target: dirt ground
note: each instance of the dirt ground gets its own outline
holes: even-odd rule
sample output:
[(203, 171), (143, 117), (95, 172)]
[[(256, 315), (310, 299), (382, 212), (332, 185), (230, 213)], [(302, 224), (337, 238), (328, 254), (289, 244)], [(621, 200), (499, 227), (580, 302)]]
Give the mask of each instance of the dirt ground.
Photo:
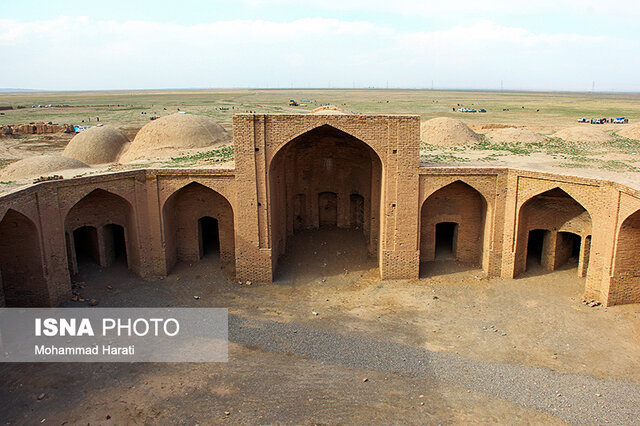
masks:
[[(571, 266), (550, 274), (534, 268), (516, 280), (486, 279), (481, 270), (449, 261), (425, 264), (418, 280), (379, 281), (375, 260), (368, 258), (361, 232), (333, 229), (303, 232), (290, 239), (287, 254), (281, 259), (277, 280), (272, 284), (239, 285), (213, 255), (193, 264), (179, 264), (166, 279), (146, 281), (136, 277), (122, 264), (105, 270), (86, 264), (75, 280), (84, 298), (96, 298), (101, 306), (209, 306), (230, 308), (230, 355), (228, 363), (194, 364), (1, 364), (0, 411), (5, 424), (141, 424), (284, 423), (288, 424), (387, 423), (598, 423), (605, 422), (624, 423), (633, 418), (640, 382), (640, 305), (589, 308), (582, 303), (583, 282)], [(628, 399), (613, 394), (627, 385), (631, 390)], [(421, 354), (426, 354), (431, 370), (419, 367)], [(469, 375), (459, 374), (466, 364), (478, 368)], [(601, 397), (591, 392), (590, 384), (595, 382)], [(79, 302), (68, 302), (66, 306), (87, 306)]]

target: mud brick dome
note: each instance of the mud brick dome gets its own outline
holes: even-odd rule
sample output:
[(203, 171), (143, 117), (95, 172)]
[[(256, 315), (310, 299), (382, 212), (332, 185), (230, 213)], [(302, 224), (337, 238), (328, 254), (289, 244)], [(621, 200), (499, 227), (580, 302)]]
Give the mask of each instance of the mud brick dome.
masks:
[(110, 126), (97, 126), (84, 130), (72, 138), (63, 152), (63, 156), (75, 159), (83, 162), (89, 165), (95, 165), (116, 162), (120, 156), (129, 146), (129, 141), (127, 137), (117, 129)]
[(147, 124), (140, 129), (129, 148), (122, 156), (120, 160), (125, 163), (136, 160), (171, 156), (186, 150), (210, 148), (228, 141), (232, 138), (225, 129), (214, 121), (204, 116), (179, 113), (159, 118)]
[[(516, 278), (527, 270), (532, 260), (549, 272), (565, 266), (571, 257), (576, 275), (584, 278), (584, 295), (607, 304), (640, 303), (640, 191), (616, 182), (567, 175), (494, 167), (429, 167), (420, 165), (421, 122), (417, 115), (359, 115), (331, 112), (327, 114), (235, 114), (233, 123), (234, 165), (228, 168), (144, 168), (38, 183), (0, 197), (0, 303), (9, 306), (53, 306), (70, 297), (72, 275), (77, 272), (79, 256), (88, 256), (102, 267), (109, 267), (118, 256), (125, 256), (128, 269), (143, 277), (161, 277), (171, 274), (178, 262), (199, 263), (213, 246), (226, 269), (243, 281), (272, 282), (291, 235), (326, 227), (352, 229), (366, 241), (366, 252), (376, 260), (381, 279), (417, 279), (422, 263), (447, 259), (481, 267), (488, 277)], [(229, 139), (227, 132), (208, 118), (179, 113), (148, 123), (140, 131), (120, 161), (163, 155), (182, 149), (207, 149)], [(440, 122), (423, 127), (422, 139), (434, 143), (434, 136), (425, 137), (426, 130), (438, 132)]]

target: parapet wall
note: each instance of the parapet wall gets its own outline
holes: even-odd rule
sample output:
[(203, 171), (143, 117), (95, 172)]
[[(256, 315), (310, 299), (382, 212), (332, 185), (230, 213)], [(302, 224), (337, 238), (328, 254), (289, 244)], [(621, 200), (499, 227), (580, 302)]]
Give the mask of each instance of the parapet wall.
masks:
[(640, 303), (640, 192), (621, 184), (602, 180), (503, 168), (423, 168), (418, 166), (419, 118), (408, 116), (334, 116), (244, 115), (235, 116), (236, 169), (145, 169), (38, 183), (0, 198), (0, 304), (11, 306), (53, 306), (71, 296), (70, 276), (77, 270), (77, 254), (89, 254), (103, 267), (111, 264), (120, 237), (125, 245), (128, 268), (142, 277), (165, 277), (177, 261), (196, 261), (203, 256), (203, 217), (215, 220), (221, 259), (241, 281), (271, 282), (288, 235), (302, 228), (316, 228), (325, 222), (340, 227), (359, 227), (368, 238), (370, 252), (378, 257), (381, 279), (418, 279), (421, 262), (436, 261), (443, 252), (456, 260), (481, 267), (489, 277), (515, 278), (525, 271), (532, 256), (551, 272), (572, 257), (578, 257), (578, 276), (585, 276), (585, 296), (607, 304)]

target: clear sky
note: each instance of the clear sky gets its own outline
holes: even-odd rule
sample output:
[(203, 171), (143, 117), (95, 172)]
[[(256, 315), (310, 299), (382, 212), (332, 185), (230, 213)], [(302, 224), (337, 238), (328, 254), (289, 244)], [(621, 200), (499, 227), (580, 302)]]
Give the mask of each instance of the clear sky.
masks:
[(590, 0), (454, 0), (450, 1), (388, 0), (317, 0), (310, 2), (295, 0), (162, 1), (132, 0), (86, 1), (0, 0), (0, 88), (52, 89), (56, 90), (251, 87), (376, 87), (497, 89), (526, 90), (591, 90), (595, 82), (595, 91), (640, 91), (640, 1), (622, 0), (612, 3)]

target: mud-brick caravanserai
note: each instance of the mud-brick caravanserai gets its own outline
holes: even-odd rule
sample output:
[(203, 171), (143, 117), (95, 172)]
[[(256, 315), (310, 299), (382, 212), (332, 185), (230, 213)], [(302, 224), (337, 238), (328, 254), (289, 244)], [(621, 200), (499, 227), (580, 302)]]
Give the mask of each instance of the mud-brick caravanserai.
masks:
[(421, 262), (433, 261), (441, 249), (458, 261), (481, 267), (488, 277), (515, 278), (527, 270), (527, 259), (534, 255), (545, 270), (551, 271), (577, 257), (577, 275), (585, 277), (585, 297), (599, 300), (605, 304), (640, 303), (640, 192), (616, 182), (505, 168), (421, 167), (419, 161), (420, 121), (418, 116), (383, 115), (237, 114), (233, 121), (234, 169), (140, 169), (38, 183), (0, 197), (0, 304), (7, 306), (54, 306), (71, 297), (71, 278), (78, 269), (78, 256), (91, 256), (102, 268), (111, 265), (117, 254), (125, 251), (128, 269), (143, 277), (165, 277), (179, 261), (199, 261), (208, 237), (219, 245), (220, 258), (240, 281), (271, 282), (277, 269), (279, 257), (286, 251), (287, 237), (300, 230), (330, 226), (361, 229), (371, 255), (378, 259), (379, 276), (385, 280), (419, 278)]

